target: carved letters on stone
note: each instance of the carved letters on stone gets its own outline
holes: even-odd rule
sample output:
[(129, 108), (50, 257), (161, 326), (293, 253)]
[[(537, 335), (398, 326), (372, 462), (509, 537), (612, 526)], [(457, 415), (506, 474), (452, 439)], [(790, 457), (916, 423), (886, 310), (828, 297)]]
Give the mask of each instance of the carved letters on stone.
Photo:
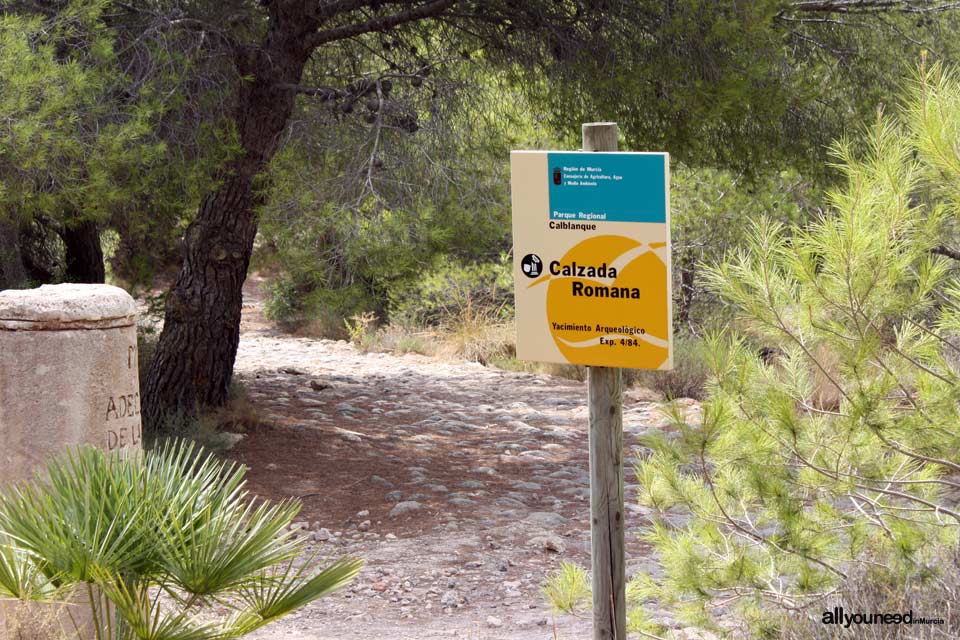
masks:
[(106, 421), (120, 419), (126, 417), (140, 416), (140, 396), (139, 392), (126, 394), (115, 396), (110, 396), (106, 406)]
[(121, 420), (125, 418), (135, 418), (134, 424), (126, 426), (109, 425), (106, 433), (107, 437), (107, 449), (112, 450), (129, 446), (136, 446), (140, 444), (142, 437), (142, 428), (140, 418), (140, 396), (139, 392), (124, 394), (119, 394), (115, 396), (110, 396), (106, 403), (106, 422)]
[(108, 450), (112, 450), (129, 446), (136, 446), (140, 444), (142, 437), (142, 429), (140, 421), (129, 427), (121, 427), (116, 430), (107, 430), (107, 446)]
[[(142, 427), (140, 417), (141, 412), (139, 391), (127, 393), (120, 393), (109, 396), (105, 403), (105, 421), (109, 423), (131, 418), (134, 420), (132, 424), (121, 426), (114, 424), (108, 424), (106, 445), (108, 450), (139, 445), (142, 439)], [(135, 369), (137, 365), (137, 348), (135, 344), (128, 346), (126, 353), (127, 369)]]

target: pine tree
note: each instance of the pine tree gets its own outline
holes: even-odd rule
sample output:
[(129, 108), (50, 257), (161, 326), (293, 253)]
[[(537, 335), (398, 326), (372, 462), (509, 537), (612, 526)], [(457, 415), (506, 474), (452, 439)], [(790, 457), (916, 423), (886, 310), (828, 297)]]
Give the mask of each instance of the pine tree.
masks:
[(828, 206), (819, 219), (801, 229), (763, 218), (752, 225), (747, 246), (706, 271), (711, 287), (739, 312), (733, 327), (707, 339), (711, 377), (700, 423), (688, 424), (678, 408), (672, 415), (672, 428), (644, 442), (651, 451), (636, 464), (641, 503), (651, 511), (652, 526), (637, 533), (655, 548), (663, 575), (637, 575), (630, 586), (631, 627), (649, 633), (663, 633), (644, 612), (669, 606), (687, 623), (709, 626), (734, 607), (756, 637), (774, 637), (782, 624), (783, 610), (820, 615), (815, 606), (855, 585), (853, 576), (883, 575), (901, 583), (935, 578), (960, 543), (960, 480), (960, 286), (954, 261), (960, 254), (950, 247), (960, 206), (960, 75), (937, 66), (921, 69), (895, 117), (880, 112), (861, 145), (845, 139), (832, 147), (844, 183), (828, 194)]
[[(664, 515), (676, 512), (690, 514), (684, 526), (664, 516), (642, 535), (657, 547), (667, 578), (655, 587), (649, 579), (637, 597), (653, 596), (679, 606), (686, 616), (702, 623), (719, 600), (735, 603), (760, 627), (777, 627), (766, 604), (798, 608), (830, 595), (858, 565), (882, 566), (904, 576), (928, 570), (939, 556), (957, 547), (960, 512), (949, 492), (958, 488), (960, 433), (960, 287), (943, 243), (959, 204), (960, 150), (955, 146), (960, 125), (960, 82), (955, 74), (936, 67), (922, 70), (896, 118), (879, 113), (862, 149), (847, 139), (832, 148), (845, 183), (829, 194), (829, 210), (804, 230), (762, 220), (754, 225), (748, 247), (707, 272), (713, 288), (740, 311), (739, 329), (710, 339), (711, 388), (700, 425), (689, 425), (675, 415), (676, 436), (651, 440), (652, 455), (637, 464), (642, 503)], [(778, 354), (768, 363), (758, 356), (756, 344), (775, 346)]]

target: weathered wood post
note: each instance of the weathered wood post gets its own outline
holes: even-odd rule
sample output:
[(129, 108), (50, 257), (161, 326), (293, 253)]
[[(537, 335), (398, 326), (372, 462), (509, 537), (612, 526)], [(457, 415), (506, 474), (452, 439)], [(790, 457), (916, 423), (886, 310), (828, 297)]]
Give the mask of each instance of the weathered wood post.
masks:
[[(589, 431), (589, 459), (591, 486), (591, 540), (593, 619), (593, 640), (626, 640), (624, 517), (623, 439), (622, 432), (622, 377), (620, 368), (590, 366), (588, 381)], [(582, 125), (582, 146), (584, 151), (618, 151), (618, 128), (616, 123), (587, 123)]]

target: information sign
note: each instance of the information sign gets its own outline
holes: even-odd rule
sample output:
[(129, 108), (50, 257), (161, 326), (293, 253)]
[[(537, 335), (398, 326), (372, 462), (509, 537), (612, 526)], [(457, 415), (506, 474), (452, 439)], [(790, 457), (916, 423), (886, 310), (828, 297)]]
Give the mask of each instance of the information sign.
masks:
[(625, 368), (672, 369), (672, 327), (669, 195), (669, 157), (667, 153), (514, 151), (511, 155), (514, 265), (518, 358), (524, 360)]

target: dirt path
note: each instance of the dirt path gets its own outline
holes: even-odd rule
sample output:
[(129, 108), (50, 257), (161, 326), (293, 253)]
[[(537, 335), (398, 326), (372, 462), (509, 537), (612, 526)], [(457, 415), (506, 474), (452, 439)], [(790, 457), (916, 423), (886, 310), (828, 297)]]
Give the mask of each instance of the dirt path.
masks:
[[(259, 494), (273, 498), (302, 497), (304, 535), (326, 555), (356, 554), (367, 561), (364, 571), (352, 586), (252, 636), (259, 639), (392, 640), (447, 638), (534, 640), (555, 638), (554, 620), (539, 590), (546, 574), (563, 560), (589, 565), (586, 384), (553, 377), (505, 372), (469, 363), (450, 363), (415, 355), (362, 354), (345, 342), (279, 336), (259, 320), (257, 304), (249, 304), (235, 369), (265, 426), (250, 432), (229, 454), (249, 466), (250, 487)], [(664, 426), (656, 404), (634, 400), (628, 392), (623, 415), (628, 459), (641, 433)], [(633, 477), (627, 469), (628, 575), (639, 567), (652, 568), (635, 534), (649, 522), (634, 501)], [(562, 639), (590, 637), (590, 621), (562, 615), (556, 619), (556, 635)]]

